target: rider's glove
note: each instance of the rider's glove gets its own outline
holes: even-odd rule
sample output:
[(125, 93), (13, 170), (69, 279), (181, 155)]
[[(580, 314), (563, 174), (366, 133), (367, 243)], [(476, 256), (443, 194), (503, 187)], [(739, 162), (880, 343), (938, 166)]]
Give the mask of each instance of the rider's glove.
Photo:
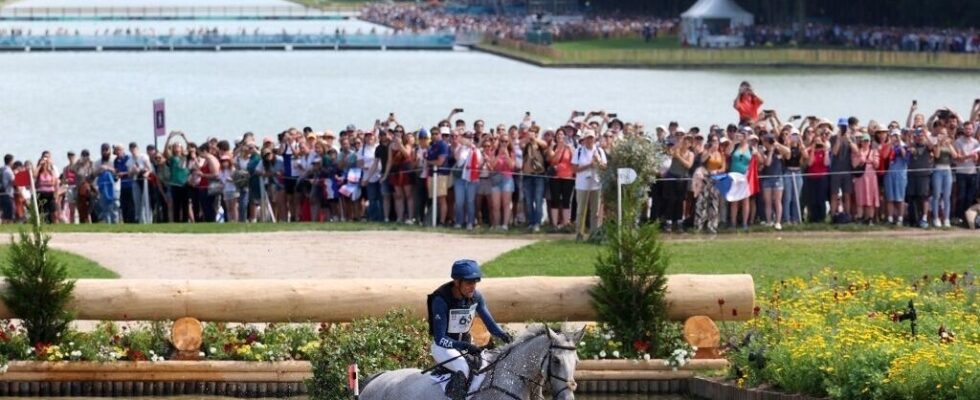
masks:
[(512, 342), (513, 340), (512, 336), (509, 334), (505, 332), (504, 332), (500, 338), (504, 343), (508, 344)]
[(480, 347), (475, 345), (469, 342), (466, 346), (466, 350), (469, 354), (474, 355), (478, 355), (483, 351)]

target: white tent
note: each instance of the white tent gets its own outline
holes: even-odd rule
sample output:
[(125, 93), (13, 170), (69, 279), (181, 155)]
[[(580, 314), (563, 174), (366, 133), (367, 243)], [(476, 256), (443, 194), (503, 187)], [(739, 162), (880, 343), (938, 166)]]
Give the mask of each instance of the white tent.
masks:
[(731, 47), (744, 45), (744, 41), (739, 32), (740, 28), (754, 25), (754, 16), (742, 8), (732, 0), (698, 0), (691, 8), (681, 14), (681, 31), (682, 39), (692, 46), (713, 47)]

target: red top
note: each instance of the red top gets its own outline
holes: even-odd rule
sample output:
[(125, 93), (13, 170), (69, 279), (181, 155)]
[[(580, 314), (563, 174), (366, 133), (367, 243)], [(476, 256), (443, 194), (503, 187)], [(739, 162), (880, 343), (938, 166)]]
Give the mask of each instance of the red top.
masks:
[(877, 172), (879, 176), (883, 176), (889, 167), (894, 157), (893, 147), (887, 143), (879, 147), (879, 162)]
[(209, 180), (202, 175), (208, 174), (211, 174), (210, 164), (207, 158), (204, 159), (204, 165), (200, 169), (201, 174), (202, 174), (200, 181), (198, 183), (197, 187), (204, 189), (208, 188), (209, 184)]
[(755, 122), (758, 118), (759, 111), (763, 103), (759, 97), (752, 93), (747, 92), (740, 95), (735, 104), (735, 108), (739, 114), (740, 120)]
[(558, 160), (555, 165), (556, 177), (564, 179), (572, 179), (574, 176), (574, 171), (571, 162), (571, 157), (572, 153), (569, 147), (565, 146), (561, 151), (562, 153), (558, 154)]
[(18, 187), (26, 187), (30, 185), (30, 177), (27, 170), (25, 169), (16, 173), (14, 180), (14, 185)]
[(818, 151), (814, 151), (810, 158), (810, 162), (807, 169), (807, 174), (819, 174), (823, 175), (829, 172), (829, 168), (826, 164), (826, 152), (822, 150)]

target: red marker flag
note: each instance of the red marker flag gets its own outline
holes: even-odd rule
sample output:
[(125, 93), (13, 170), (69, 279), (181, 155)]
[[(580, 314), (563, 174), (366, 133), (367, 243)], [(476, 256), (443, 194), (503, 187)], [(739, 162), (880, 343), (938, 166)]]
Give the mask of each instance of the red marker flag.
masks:
[(353, 392), (356, 399), (359, 395), (359, 384), (358, 375), (359, 371), (356, 363), (349, 365), (348, 370), (348, 381), (349, 387)]

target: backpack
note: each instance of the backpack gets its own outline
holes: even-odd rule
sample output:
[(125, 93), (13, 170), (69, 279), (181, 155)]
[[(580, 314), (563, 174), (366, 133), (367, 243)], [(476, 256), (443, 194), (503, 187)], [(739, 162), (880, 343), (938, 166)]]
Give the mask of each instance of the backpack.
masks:
[(543, 155), (539, 146), (532, 142), (524, 149), (524, 161), (523, 172), (527, 174), (536, 175), (542, 175), (545, 171), (545, 165)]

